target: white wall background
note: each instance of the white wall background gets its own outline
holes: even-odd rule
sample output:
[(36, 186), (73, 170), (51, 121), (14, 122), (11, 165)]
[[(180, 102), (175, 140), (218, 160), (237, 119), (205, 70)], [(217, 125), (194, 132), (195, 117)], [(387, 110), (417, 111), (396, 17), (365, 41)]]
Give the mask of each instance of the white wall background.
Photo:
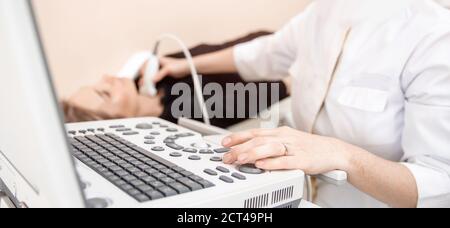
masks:
[(450, 0), (435, 0), (444, 6), (448, 8), (450, 8)]
[(67, 96), (81, 86), (95, 82), (103, 74), (116, 72), (131, 54), (139, 50), (151, 48), (154, 40), (159, 34), (167, 32), (175, 33), (181, 37), (190, 45), (196, 44), (200, 42), (220, 42), (260, 29), (276, 30), (296, 14), (303, 10), (309, 0), (34, 0), (43, 36), (45, 45), (49, 58), (50, 64), (60, 96)]

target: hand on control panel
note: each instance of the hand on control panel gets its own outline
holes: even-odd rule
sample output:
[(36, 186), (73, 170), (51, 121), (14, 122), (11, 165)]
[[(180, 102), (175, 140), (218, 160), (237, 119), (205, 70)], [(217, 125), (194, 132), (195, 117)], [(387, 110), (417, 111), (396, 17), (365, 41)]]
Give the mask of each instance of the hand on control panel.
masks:
[[(325, 137), (309, 134), (286, 127), (270, 130), (252, 130), (233, 134), (227, 137), (223, 141), (223, 146), (232, 148), (231, 152), (227, 153), (223, 159), (225, 163), (230, 164), (236, 163), (242, 165), (249, 164), (255, 164), (256, 168), (267, 170), (289, 170), (298, 169), (303, 171), (309, 175), (316, 175), (336, 170), (344, 170), (346, 163), (346, 154), (342, 144), (337, 140)], [(245, 172), (247, 166), (243, 166)]]

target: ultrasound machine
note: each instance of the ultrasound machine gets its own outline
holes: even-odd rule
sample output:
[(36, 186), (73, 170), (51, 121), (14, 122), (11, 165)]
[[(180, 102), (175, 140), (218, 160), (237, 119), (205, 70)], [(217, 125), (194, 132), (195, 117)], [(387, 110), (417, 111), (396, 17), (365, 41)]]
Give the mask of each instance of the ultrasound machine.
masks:
[(250, 165), (225, 165), (222, 161), (222, 156), (230, 150), (219, 145), (220, 137), (206, 136), (227, 133), (214, 128), (201, 132), (202, 125), (185, 119), (185, 124), (178, 125), (156, 118), (141, 118), (80, 123), (64, 125), (62, 116), (55, 94), (39, 33), (31, 1), (25, 0), (0, 0), (0, 192), (5, 195), (13, 206), (29, 208), (40, 207), (82, 207), (105, 208), (125, 207), (138, 208), (218, 208), (288, 208), (299, 207), (304, 195), (305, 174), (301, 171), (283, 171), (271, 172), (262, 170)]

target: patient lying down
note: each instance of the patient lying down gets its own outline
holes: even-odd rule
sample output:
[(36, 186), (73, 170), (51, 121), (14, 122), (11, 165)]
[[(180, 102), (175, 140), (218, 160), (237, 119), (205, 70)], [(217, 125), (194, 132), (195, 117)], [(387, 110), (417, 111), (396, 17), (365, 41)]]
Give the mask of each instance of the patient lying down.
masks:
[(65, 114), (66, 122), (77, 122), (99, 120), (137, 117), (154, 116), (161, 116), (164, 108), (161, 103), (162, 93), (154, 97), (140, 95), (134, 81), (128, 79), (124, 79), (111, 76), (104, 76), (99, 82), (92, 86), (87, 86), (80, 89), (72, 96), (68, 99), (62, 102), (63, 109)]
[[(172, 105), (180, 96), (172, 94), (172, 87), (178, 83), (183, 83), (193, 88), (193, 82), (191, 78), (176, 79), (169, 77), (158, 83), (157, 87), (159, 92), (155, 97), (144, 96), (139, 93), (139, 84), (131, 80), (119, 78), (112, 76), (104, 76), (101, 80), (94, 85), (83, 87), (70, 97), (62, 102), (66, 119), (66, 122), (78, 122), (139, 117), (158, 117), (175, 123), (180, 116), (176, 116), (171, 110)], [(269, 105), (277, 102), (288, 96), (288, 90), (286, 82), (257, 82), (258, 85), (257, 98), (270, 100)], [(193, 56), (200, 55), (217, 51), (234, 46), (237, 44), (249, 41), (261, 36), (269, 35), (269, 32), (257, 32), (224, 44), (214, 45), (200, 45), (191, 49), (190, 50)], [(203, 87), (209, 83), (214, 83), (218, 84), (225, 90), (227, 84), (242, 84), (245, 86), (252, 82), (245, 82), (239, 74), (231, 74), (215, 75), (211, 77), (205, 74), (202, 80)], [(217, 118), (213, 117), (211, 120), (212, 125), (224, 128), (230, 127), (256, 115), (249, 110), (246, 110), (246, 114), (244, 118)], [(276, 85), (280, 88), (279, 93), (278, 100), (272, 100), (270, 87), (267, 91), (260, 91), (259, 86), (263, 84)], [(223, 108), (224, 113), (234, 112), (237, 108), (237, 101), (233, 104), (226, 104)], [(245, 102), (244, 106), (248, 108), (250, 99), (248, 96), (245, 98), (240, 97), (239, 100)], [(167, 56), (171, 58), (184, 58), (182, 52)], [(188, 103), (195, 106), (195, 97), (192, 89), (192, 94)], [(226, 92), (223, 95), (224, 101), (235, 94), (230, 94)], [(193, 119), (201, 121), (202, 119), (192, 115)], [(198, 105), (192, 110), (199, 110)], [(209, 96), (205, 96), (205, 101)]]

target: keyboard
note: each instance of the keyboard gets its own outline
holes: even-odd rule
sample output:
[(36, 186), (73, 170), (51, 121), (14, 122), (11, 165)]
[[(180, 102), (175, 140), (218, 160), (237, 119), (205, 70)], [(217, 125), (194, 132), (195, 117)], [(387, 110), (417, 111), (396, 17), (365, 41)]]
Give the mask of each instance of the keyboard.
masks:
[[(166, 160), (161, 158), (138, 146), (112, 133), (95, 134), (70, 138), (71, 144), (73, 148), (73, 155), (82, 162), (135, 199), (140, 202), (144, 202), (186, 193), (212, 187), (216, 185)], [(152, 150), (165, 150), (164, 148), (155, 146)], [(170, 141), (169, 146), (175, 147), (176, 144)], [(182, 134), (177, 137), (182, 137)]]
[(87, 199), (103, 200), (108, 207), (204, 207), (208, 208), (223, 207), (242, 208), (295, 207), (299, 204), (303, 191), (304, 172), (298, 171), (292, 171), (270, 172), (258, 169), (252, 165), (229, 165), (222, 162), (223, 155), (231, 150), (217, 144), (216, 140), (210, 141), (197, 132), (157, 118), (135, 118), (127, 119), (67, 124), (67, 132), (81, 182)]

